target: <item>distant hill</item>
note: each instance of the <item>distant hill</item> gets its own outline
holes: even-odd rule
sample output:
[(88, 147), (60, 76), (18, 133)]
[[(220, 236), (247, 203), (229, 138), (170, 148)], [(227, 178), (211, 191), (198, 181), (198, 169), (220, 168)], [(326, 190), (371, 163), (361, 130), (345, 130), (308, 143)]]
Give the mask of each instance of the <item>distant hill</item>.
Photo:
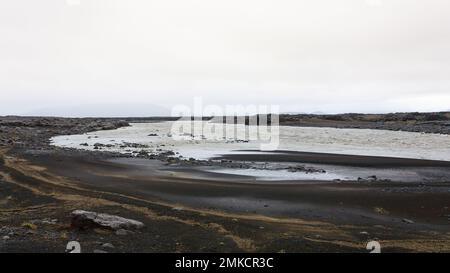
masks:
[(407, 112), (403, 113), (375, 114), (346, 113), (348, 114), (326, 115), (303, 114), (293, 115), (279, 115), (279, 123), (286, 126), (321, 127), (347, 128), (370, 129), (382, 129), (389, 130), (434, 133), (450, 134), (450, 112)]
[(171, 113), (169, 109), (160, 106), (149, 104), (91, 104), (87, 105), (66, 106), (52, 107), (48, 107), (35, 110), (24, 114), (28, 116), (46, 116), (69, 117), (139, 117), (162, 116), (170, 116)]

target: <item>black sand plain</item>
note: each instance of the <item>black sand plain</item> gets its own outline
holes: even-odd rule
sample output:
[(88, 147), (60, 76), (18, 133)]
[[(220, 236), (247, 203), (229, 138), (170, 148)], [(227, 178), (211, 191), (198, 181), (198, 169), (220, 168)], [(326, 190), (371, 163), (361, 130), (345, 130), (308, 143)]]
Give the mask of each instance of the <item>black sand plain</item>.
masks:
[[(166, 158), (132, 158), (110, 153), (65, 149), (49, 146), (50, 136), (120, 128), (134, 119), (73, 119), (30, 117), (2, 117), (0, 123), (0, 252), (64, 252), (68, 241), (75, 240), (80, 241), (83, 252), (105, 251), (110, 252), (367, 252), (366, 243), (375, 239), (380, 242), (383, 252), (450, 252), (450, 162), (280, 151), (269, 155), (256, 152), (243, 155), (225, 156), (217, 160), (237, 162), (257, 161), (264, 162), (290, 162), (338, 165), (376, 170), (380, 168), (422, 170), (434, 174), (426, 179), (406, 183), (399, 176), (396, 180), (315, 181), (258, 181), (239, 176), (209, 173), (194, 164), (173, 164)], [(107, 213), (141, 221), (145, 224), (145, 228), (122, 235), (106, 229), (80, 230), (71, 226), (71, 212), (78, 209)], [(399, 121), (385, 121), (400, 127), (404, 122), (402, 113)], [(437, 115), (440, 126), (445, 129), (441, 115)], [(407, 120), (407, 131), (414, 123)], [(331, 118), (325, 120), (328, 127)]]

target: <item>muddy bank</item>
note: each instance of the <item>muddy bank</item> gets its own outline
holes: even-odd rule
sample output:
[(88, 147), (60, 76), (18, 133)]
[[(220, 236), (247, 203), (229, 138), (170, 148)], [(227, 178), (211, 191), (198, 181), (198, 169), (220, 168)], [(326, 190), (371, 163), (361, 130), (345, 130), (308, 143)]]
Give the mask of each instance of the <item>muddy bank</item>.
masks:
[(279, 151), (271, 152), (268, 154), (255, 151), (242, 151), (250, 153), (246, 154), (234, 154), (224, 155), (211, 159), (218, 160), (232, 160), (245, 161), (268, 162), (288, 162), (313, 163), (331, 165), (339, 165), (359, 167), (370, 167), (374, 168), (389, 167), (393, 168), (402, 167), (443, 167), (450, 168), (450, 161), (427, 160), (391, 157), (364, 156), (339, 154), (305, 152), (285, 151)]

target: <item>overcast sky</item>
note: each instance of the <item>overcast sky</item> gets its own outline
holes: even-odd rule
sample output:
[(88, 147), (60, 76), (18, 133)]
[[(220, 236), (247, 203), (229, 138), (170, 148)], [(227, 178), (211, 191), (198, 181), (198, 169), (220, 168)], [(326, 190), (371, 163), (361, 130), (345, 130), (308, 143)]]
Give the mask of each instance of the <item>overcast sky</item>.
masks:
[(0, 0), (0, 115), (12, 114), (49, 113), (76, 115), (83, 107), (92, 109), (96, 105), (118, 109), (123, 103), (123, 110), (149, 104), (167, 107), (181, 103), (192, 105), (194, 96), (202, 97), (205, 104), (279, 104), (282, 111), (297, 112), (330, 112), (434, 111), (450, 109), (450, 0), (183, 0)]

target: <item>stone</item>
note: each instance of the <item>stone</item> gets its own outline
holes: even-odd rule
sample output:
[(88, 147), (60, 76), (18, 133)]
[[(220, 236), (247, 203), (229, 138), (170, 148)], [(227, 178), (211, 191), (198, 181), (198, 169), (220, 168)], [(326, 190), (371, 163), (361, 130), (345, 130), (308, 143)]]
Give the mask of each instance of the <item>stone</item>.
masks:
[(72, 212), (72, 219), (71, 223), (72, 227), (81, 229), (98, 228), (103, 228), (115, 230), (124, 229), (139, 229), (145, 226), (143, 223), (135, 220), (125, 218), (118, 216), (106, 214), (87, 211), (81, 210), (76, 210)]
[(115, 248), (113, 244), (109, 243), (104, 243), (103, 245), (102, 243), (102, 248)]
[(371, 175), (373, 176), (369, 176), (367, 179), (370, 181), (377, 181), (378, 179), (379, 178), (375, 175)]
[(404, 218), (403, 220), (402, 218), (402, 222), (409, 224), (414, 224), (414, 221)]

